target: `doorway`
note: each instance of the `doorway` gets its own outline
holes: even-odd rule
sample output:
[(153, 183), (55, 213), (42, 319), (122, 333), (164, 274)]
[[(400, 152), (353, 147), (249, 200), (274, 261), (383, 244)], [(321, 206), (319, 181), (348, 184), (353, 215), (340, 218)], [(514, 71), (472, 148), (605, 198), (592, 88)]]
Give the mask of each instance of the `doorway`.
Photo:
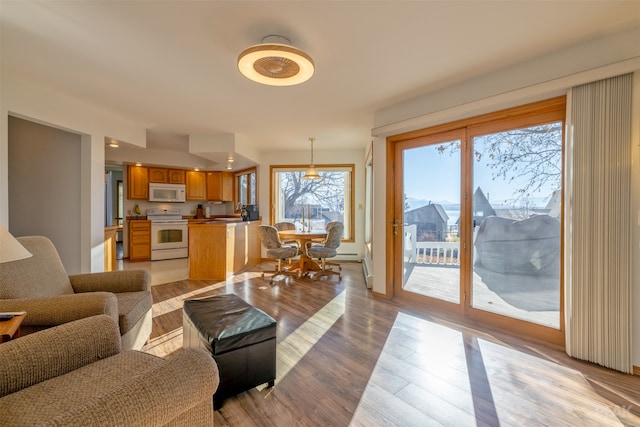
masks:
[(394, 183), (392, 228), (393, 290), (395, 295), (445, 309), (488, 324), (559, 344), (564, 342), (561, 269), (562, 263), (562, 155), (565, 103), (563, 97), (446, 125), (389, 138)]

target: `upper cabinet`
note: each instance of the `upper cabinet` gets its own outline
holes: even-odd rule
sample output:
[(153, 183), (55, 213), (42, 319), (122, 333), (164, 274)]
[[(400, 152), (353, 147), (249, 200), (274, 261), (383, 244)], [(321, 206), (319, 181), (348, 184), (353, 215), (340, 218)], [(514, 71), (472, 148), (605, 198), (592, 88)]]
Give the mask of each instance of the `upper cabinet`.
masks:
[(233, 174), (226, 172), (207, 172), (207, 200), (212, 201), (233, 201)]
[(168, 169), (169, 180), (168, 182), (172, 184), (185, 184), (185, 170), (175, 169)]
[(207, 201), (207, 194), (206, 177), (205, 172), (195, 171), (186, 171), (186, 200)]
[(149, 183), (160, 183), (181, 184), (185, 184), (185, 170), (153, 167), (149, 167)]
[(128, 166), (127, 189), (127, 198), (131, 200), (148, 200), (149, 194), (148, 195), (149, 185), (149, 172), (147, 167), (130, 165)]
[(128, 165), (128, 200), (149, 200), (149, 183), (186, 184), (186, 200), (191, 201), (233, 201), (233, 174), (228, 172), (213, 171), (209, 172), (153, 167)]

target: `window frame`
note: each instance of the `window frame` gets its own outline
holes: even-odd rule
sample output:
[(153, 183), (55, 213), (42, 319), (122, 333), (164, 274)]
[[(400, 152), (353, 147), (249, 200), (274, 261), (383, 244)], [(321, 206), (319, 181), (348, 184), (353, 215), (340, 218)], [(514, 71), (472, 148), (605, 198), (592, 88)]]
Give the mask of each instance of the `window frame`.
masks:
[[(348, 218), (349, 224), (345, 224), (345, 234), (342, 240), (344, 242), (355, 242), (355, 177), (356, 169), (355, 164), (317, 164), (313, 166), (320, 172), (336, 171), (336, 169), (348, 169), (348, 171), (343, 171), (349, 174), (350, 183), (349, 188), (344, 190), (345, 204), (349, 209)], [(279, 172), (305, 172), (309, 166), (296, 164), (297, 165), (270, 165), (270, 192), (269, 203), (270, 221), (272, 225), (275, 221), (276, 203), (276, 196), (277, 192), (274, 187), (276, 181), (275, 174)]]
[[(240, 192), (241, 188), (239, 183), (240, 177), (247, 176), (247, 191), (245, 195), (248, 202), (247, 204), (257, 204), (258, 196), (258, 180), (257, 167), (253, 167), (234, 172), (234, 211), (239, 211), (237, 208), (238, 204), (242, 199)], [(255, 188), (252, 188), (250, 176), (253, 174), (255, 177)], [(251, 203), (251, 195), (253, 191), (254, 198), (253, 203)]]

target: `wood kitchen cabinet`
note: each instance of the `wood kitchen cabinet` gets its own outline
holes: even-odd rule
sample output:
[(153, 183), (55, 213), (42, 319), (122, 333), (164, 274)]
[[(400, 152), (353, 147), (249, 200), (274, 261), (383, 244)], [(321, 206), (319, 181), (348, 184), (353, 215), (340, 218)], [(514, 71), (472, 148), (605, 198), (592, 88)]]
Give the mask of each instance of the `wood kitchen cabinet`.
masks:
[(118, 226), (111, 226), (105, 227), (104, 244), (104, 271), (107, 272), (116, 270), (117, 260), (117, 236)]
[(260, 222), (256, 221), (239, 222), (223, 224), (211, 223), (189, 223), (189, 278), (195, 280), (225, 280), (255, 264), (259, 263), (261, 259), (261, 244), (258, 232)]
[(149, 167), (149, 183), (160, 183), (181, 184), (185, 184), (185, 170), (179, 169), (162, 168), (154, 167)]
[(207, 200), (212, 201), (233, 201), (233, 174), (226, 172), (207, 172)]
[(206, 176), (205, 172), (197, 171), (186, 171), (186, 200), (207, 201)]
[(128, 165), (127, 186), (127, 198), (130, 200), (148, 200), (149, 196), (148, 192), (149, 190), (149, 176), (147, 167), (142, 166)]
[(168, 169), (168, 177), (169, 181), (167, 181), (171, 184), (185, 184), (186, 180), (185, 175), (185, 170), (177, 169)]
[(147, 220), (129, 220), (129, 261), (147, 261), (151, 259), (151, 221)]

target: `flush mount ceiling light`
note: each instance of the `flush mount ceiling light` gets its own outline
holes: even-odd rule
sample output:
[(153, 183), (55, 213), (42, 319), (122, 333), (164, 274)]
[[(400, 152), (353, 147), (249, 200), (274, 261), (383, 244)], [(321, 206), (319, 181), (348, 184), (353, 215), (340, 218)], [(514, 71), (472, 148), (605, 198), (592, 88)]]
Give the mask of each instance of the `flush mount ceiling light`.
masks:
[(311, 143), (311, 159), (310, 164), (305, 173), (306, 174), (302, 176), (302, 179), (307, 180), (319, 180), (323, 178), (318, 174), (316, 167), (315, 169), (315, 167), (313, 159), (313, 144), (315, 140), (314, 136), (309, 138), (309, 139)]
[(314, 73), (314, 63), (311, 57), (304, 52), (292, 46), (290, 40), (285, 37), (277, 35), (264, 36), (261, 44), (252, 46), (244, 50), (238, 57), (238, 69), (247, 78), (258, 83), (275, 86), (288, 86), (302, 83), (310, 79)]

